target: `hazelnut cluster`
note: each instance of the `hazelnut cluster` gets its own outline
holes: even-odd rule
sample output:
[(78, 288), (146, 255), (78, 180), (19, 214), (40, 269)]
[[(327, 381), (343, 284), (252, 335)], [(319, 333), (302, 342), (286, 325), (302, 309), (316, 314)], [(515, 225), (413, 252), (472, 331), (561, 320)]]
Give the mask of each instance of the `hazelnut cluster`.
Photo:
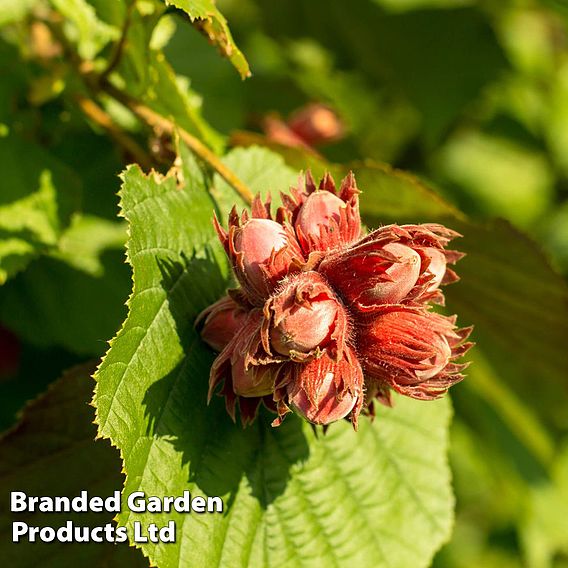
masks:
[(345, 417), (356, 427), (360, 412), (374, 415), (374, 400), (390, 405), (390, 389), (415, 399), (432, 400), (444, 394), (449, 387), (463, 378), (464, 363), (455, 362), (473, 345), (465, 341), (472, 329), (457, 329), (455, 316), (447, 317), (431, 311), (431, 304), (443, 304), (444, 298), (440, 286), (458, 280), (450, 266), (464, 255), (445, 248), (457, 233), (439, 224), (387, 225), (362, 237), (357, 185), (350, 172), (337, 189), (331, 176), (326, 174), (317, 187), (309, 171), (300, 185), (282, 196), (282, 205), (272, 217), (269, 199), (263, 203), (258, 195), (253, 202), (250, 216), (246, 211), (239, 216), (235, 208), (230, 212), (227, 231), (214, 219), (216, 230), (240, 285), (203, 312), (198, 319), (203, 340), (219, 353), (212, 367), (209, 388), (209, 399), (217, 389), (225, 398), (228, 412), (234, 420), (238, 404), (243, 425), (253, 422), (261, 402), (277, 414), (273, 426), (279, 425), (287, 413), (294, 411), (313, 424), (326, 425)]

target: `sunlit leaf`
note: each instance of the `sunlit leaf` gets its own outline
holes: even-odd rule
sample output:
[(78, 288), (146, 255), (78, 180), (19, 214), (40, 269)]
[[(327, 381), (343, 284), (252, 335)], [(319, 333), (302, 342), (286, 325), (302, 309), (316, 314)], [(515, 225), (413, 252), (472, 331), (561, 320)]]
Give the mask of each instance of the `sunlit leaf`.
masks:
[(38, 146), (27, 143), (14, 136), (0, 139), (0, 165), (3, 177), (3, 187), (0, 199), (0, 284), (26, 266), (34, 257), (55, 247), (61, 232), (68, 223), (70, 213), (75, 204), (75, 193), (77, 182), (68, 170)]
[(174, 6), (180, 9), (189, 16), (190, 20), (202, 31), (212, 44), (216, 45), (223, 56), (227, 57), (238, 71), (243, 79), (250, 76), (250, 71), (249, 66), (244, 56), (233, 40), (232, 36), (225, 18), (217, 8), (214, 0), (165, 0), (166, 4)]
[(34, 5), (38, 3), (39, 0), (22, 0), (18, 2), (14, 2), (11, 0), (0, 0), (0, 26), (1, 26), (22, 20), (30, 12)]
[[(281, 191), (287, 192), (291, 186), (296, 185), (298, 181), (298, 173), (286, 165), (282, 157), (264, 148), (254, 146), (246, 149), (236, 148), (223, 157), (223, 162), (249, 187), (253, 194), (261, 193), (262, 199), (266, 199), (268, 192), (272, 195), (273, 210), (280, 202), (279, 195)], [(230, 187), (219, 175), (215, 175), (212, 193), (222, 213), (222, 221), (224, 222), (233, 205), (237, 204), (239, 209), (246, 207), (246, 203)]]
[(72, 220), (70, 227), (64, 232), (59, 240), (57, 249), (50, 255), (65, 262), (70, 266), (83, 271), (94, 276), (102, 276), (105, 271), (100, 257), (106, 249), (119, 249), (124, 245), (126, 238), (126, 231), (124, 225), (89, 215), (76, 215)]
[(86, 59), (93, 59), (107, 43), (118, 38), (119, 34), (119, 30), (103, 21), (98, 17), (94, 7), (85, 0), (50, 0), (53, 5), (66, 19), (67, 32), (75, 43), (76, 42), (78, 51), (81, 56)]

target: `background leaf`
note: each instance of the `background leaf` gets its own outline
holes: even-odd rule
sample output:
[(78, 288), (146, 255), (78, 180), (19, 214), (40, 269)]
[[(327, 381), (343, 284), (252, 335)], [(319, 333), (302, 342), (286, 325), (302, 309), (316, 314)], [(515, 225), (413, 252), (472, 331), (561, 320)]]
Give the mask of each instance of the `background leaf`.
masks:
[[(0, 298), (0, 321), (32, 344), (41, 347), (58, 346), (83, 355), (101, 355), (105, 351), (108, 338), (116, 331), (125, 313), (125, 300), (129, 287), (129, 276), (121, 246), (124, 236), (124, 229), (116, 224), (99, 220), (72, 228), (63, 238), (64, 248), (49, 257), (45, 256), (34, 262), (28, 269), (7, 283)], [(68, 262), (71, 253), (82, 256), (72, 256), (73, 261)]]
[[(270, 192), (273, 205), (273, 212), (280, 205), (280, 191), (287, 192), (290, 187), (296, 185), (298, 181), (298, 173), (287, 166), (282, 157), (264, 148), (252, 146), (248, 148), (235, 148), (224, 156), (223, 161), (250, 189), (253, 194), (260, 193), (264, 200)], [(213, 181), (214, 183), (211, 191), (221, 212), (228, 212), (235, 203), (240, 210), (248, 206), (243, 199), (234, 192), (224, 179), (216, 174)], [(225, 222), (224, 217), (220, 221)]]
[(63, 165), (38, 146), (28, 143), (16, 136), (0, 137), (0, 164), (3, 174), (3, 189), (0, 203), (0, 284), (4, 283), (6, 279), (25, 267), (34, 257), (55, 247), (61, 233), (69, 221), (71, 212), (76, 205), (78, 184), (72, 173)]
[(119, 30), (103, 21), (98, 17), (95, 8), (86, 0), (49, 0), (53, 5), (66, 19), (66, 23), (70, 37), (76, 42), (79, 54), (86, 59), (93, 59), (107, 43), (118, 38), (119, 34)]
[(79, 565), (87, 567), (134, 567), (147, 565), (141, 555), (126, 544), (94, 543), (27, 543), (23, 540), (16, 544), (12, 544), (12, 521), (24, 521), (30, 526), (47, 526), (58, 528), (70, 520), (77, 526), (98, 527), (112, 522), (112, 513), (9, 513), (6, 507), (10, 491), (23, 491), (30, 496), (60, 496), (77, 497), (83, 489), (91, 496), (109, 497), (122, 486), (118, 453), (105, 441), (93, 441), (97, 430), (92, 423), (94, 411), (87, 405), (92, 391), (91, 375), (95, 365), (87, 364), (73, 369), (52, 385), (46, 393), (28, 405), (19, 423), (0, 439), (0, 490), (6, 499), (0, 519), (0, 552), (5, 562), (12, 566), (29, 566), (40, 562), (42, 566), (51, 567), (66, 565)]
[(394, 14), (381, 10), (377, 3), (366, 0), (351, 4), (348, 11), (340, 0), (331, 0), (274, 4), (261, 0), (261, 17), (268, 34), (285, 43), (291, 38), (313, 37), (326, 48), (335, 53), (337, 67), (342, 70), (359, 69), (366, 75), (372, 87), (381, 87), (387, 85), (392, 95), (407, 99), (420, 112), (422, 125), (420, 132), (423, 141), (430, 145), (436, 142), (471, 101), (478, 96), (484, 85), (495, 79), (507, 67), (507, 62), (490, 26), (479, 11), (468, 7), (442, 10), (426, 9)]
[(10, 0), (0, 0), (0, 25), (9, 24), (21, 20), (28, 14), (32, 7), (36, 4), (38, 0), (23, 0), (20, 2), (15, 3)]
[(215, 4), (215, 0), (166, 0), (166, 4), (174, 6), (180, 9), (189, 16), (190, 19), (219, 50), (222, 55), (228, 58), (238, 71), (243, 79), (250, 76), (250, 71), (249, 66), (244, 56), (235, 43), (233, 39), (226, 20), (218, 9)]
[(553, 466), (552, 482), (540, 486), (533, 489), (529, 498), (529, 511), (525, 518), (525, 526), (522, 534), (523, 542), (529, 561), (534, 568), (544, 568), (553, 563), (556, 556), (568, 555), (568, 541), (566, 537), (568, 530), (568, 522), (565, 513), (568, 508), (568, 451), (565, 446), (559, 454)]
[(75, 215), (68, 229), (64, 232), (59, 240), (57, 249), (51, 255), (65, 262), (71, 266), (94, 276), (100, 276), (104, 275), (104, 269), (100, 256), (106, 249), (120, 249), (126, 242), (126, 228), (123, 224), (102, 219), (92, 215)]

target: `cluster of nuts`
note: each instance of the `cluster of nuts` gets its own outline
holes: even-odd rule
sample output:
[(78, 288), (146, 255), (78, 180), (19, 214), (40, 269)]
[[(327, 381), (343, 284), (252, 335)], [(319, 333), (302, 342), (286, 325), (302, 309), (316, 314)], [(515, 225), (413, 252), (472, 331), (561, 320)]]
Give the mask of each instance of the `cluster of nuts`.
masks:
[(203, 340), (219, 353), (211, 369), (209, 397), (220, 387), (229, 414), (235, 419), (237, 403), (244, 426), (254, 420), (261, 402), (278, 415), (272, 424), (278, 426), (287, 413), (294, 411), (313, 424), (325, 425), (347, 417), (356, 429), (359, 413), (374, 414), (374, 399), (389, 405), (391, 389), (410, 397), (425, 400), (437, 398), (461, 378), (465, 364), (456, 362), (473, 344), (465, 342), (472, 328), (457, 329), (455, 319), (431, 311), (431, 303), (443, 304), (444, 298), (440, 286), (458, 279), (450, 266), (464, 255), (444, 248), (457, 233), (439, 224), (386, 225), (362, 237), (357, 186), (353, 174), (346, 176), (338, 190), (328, 173), (317, 187), (309, 171), (302, 183), (282, 196), (282, 205), (272, 217), (269, 198), (264, 204), (257, 195), (250, 214), (245, 211), (239, 216), (233, 207), (226, 231), (215, 218), (215, 226), (240, 286), (201, 313), (198, 319)]

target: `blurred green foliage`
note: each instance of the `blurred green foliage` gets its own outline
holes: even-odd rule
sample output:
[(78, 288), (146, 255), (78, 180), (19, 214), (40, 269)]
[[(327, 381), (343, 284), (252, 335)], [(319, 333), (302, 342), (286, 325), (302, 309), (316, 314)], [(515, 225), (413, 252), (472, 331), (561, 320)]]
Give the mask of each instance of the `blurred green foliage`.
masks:
[[(223, 159), (229, 167), (238, 160), (250, 187), (267, 191), (272, 168), (279, 174), (277, 185), (293, 180), (301, 161), (347, 163), (371, 159), (413, 172), (469, 218), (488, 230), (466, 233), (464, 244), (476, 264), (463, 263), (463, 288), (448, 289), (449, 304), (465, 321), (480, 314), (499, 323), (497, 337), (479, 335), (484, 354), (477, 353), (468, 380), (453, 390), (455, 409), (450, 458), (455, 480), (457, 518), (453, 538), (433, 562), (439, 568), (499, 567), (560, 568), (568, 566), (568, 418), (568, 351), (550, 347), (567, 341), (548, 319), (539, 317), (540, 305), (561, 315), (566, 308), (565, 282), (550, 270), (568, 276), (568, 5), (562, 0), (323, 0), (300, 1), (232, 0), (213, 1), (163, 3), (155, 0), (0, 1), (0, 283), (0, 324), (14, 334), (21, 347), (15, 365), (0, 365), (0, 423), (7, 428), (15, 419), (15, 411), (73, 364), (103, 353), (125, 316), (131, 276), (124, 262), (125, 227), (116, 219), (120, 171), (133, 160), (165, 172), (172, 163), (172, 142), (167, 132), (145, 127), (129, 109), (90, 81), (94, 73), (110, 79), (126, 93), (187, 130), (213, 151), (221, 153), (235, 141), (252, 140), (269, 145), (261, 130), (267, 113), (283, 118), (309, 102), (323, 102), (335, 111), (345, 130), (341, 138), (297, 160), (280, 148), (290, 167), (262, 148), (248, 154), (234, 148)], [(407, 210), (443, 216), (455, 210), (411, 203), (414, 193), (405, 194), (402, 182), (400, 196), (408, 195)], [(490, 264), (496, 258), (525, 270), (508, 280)], [(483, 294), (483, 283), (497, 277), (507, 285), (501, 298)], [(368, 219), (398, 221), (385, 207), (368, 213)], [(216, 174), (214, 185), (225, 209), (226, 185)], [(376, 181), (377, 172), (362, 169), (359, 184), (364, 188), (365, 175)], [(236, 44), (247, 57), (253, 76), (242, 82), (248, 66)], [(520, 306), (521, 317), (507, 321), (507, 314)], [(536, 308), (530, 302), (531, 294), (542, 294)], [(485, 225), (494, 216), (509, 221)]]

